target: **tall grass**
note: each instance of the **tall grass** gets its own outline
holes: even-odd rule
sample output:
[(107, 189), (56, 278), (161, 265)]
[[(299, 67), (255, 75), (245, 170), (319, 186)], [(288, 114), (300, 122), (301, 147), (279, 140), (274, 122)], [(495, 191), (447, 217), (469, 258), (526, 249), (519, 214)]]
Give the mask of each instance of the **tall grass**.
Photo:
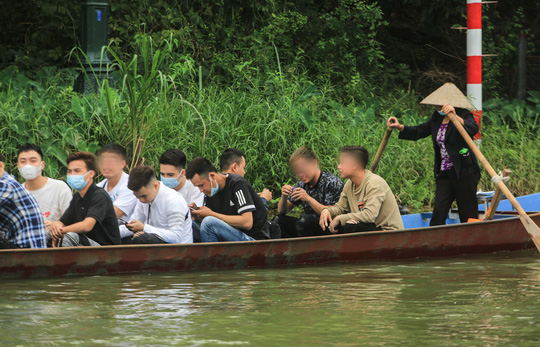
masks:
[[(45, 70), (32, 81), (12, 68), (0, 72), (0, 128), (2, 152), (8, 159), (8, 169), (13, 172), (16, 148), (27, 141), (41, 145), (45, 153), (46, 173), (58, 178), (65, 173), (65, 156), (74, 149), (96, 152), (100, 145), (113, 141), (120, 142), (128, 148), (135, 161), (157, 166), (159, 155), (168, 148), (182, 148), (190, 158), (203, 155), (216, 162), (221, 151), (228, 147), (237, 147), (247, 154), (247, 178), (258, 189), (266, 187), (278, 193), (282, 184), (295, 181), (288, 167), (288, 158), (294, 149), (302, 145), (310, 145), (319, 154), (322, 169), (335, 173), (338, 150), (343, 145), (360, 144), (374, 154), (383, 136), (387, 117), (393, 115), (406, 124), (419, 124), (432, 110), (418, 106), (419, 96), (409, 90), (396, 90), (386, 94), (374, 88), (364, 87), (361, 100), (345, 103), (337, 97), (330, 86), (315, 86), (302, 75), (277, 73), (267, 76), (249, 76), (249, 80), (232, 81), (228, 86), (206, 84), (189, 58), (182, 61), (155, 60), (155, 51), (142, 60), (149, 59), (146, 68), (135, 59), (124, 63), (112, 54), (118, 65), (117, 84), (114, 88), (104, 83), (100, 93), (84, 97), (74, 92), (71, 87), (75, 74), (72, 70)], [(401, 203), (415, 210), (430, 208), (434, 194), (433, 149), (430, 139), (416, 142), (399, 141), (394, 133), (378, 168), (378, 173), (386, 179)], [(508, 124), (502, 121), (484, 127), (483, 151), (496, 169), (510, 168), (515, 172), (509, 186), (517, 195), (539, 191), (540, 140), (535, 130), (526, 124)], [(485, 174), (480, 185), (483, 190), (493, 189), (489, 179)]]

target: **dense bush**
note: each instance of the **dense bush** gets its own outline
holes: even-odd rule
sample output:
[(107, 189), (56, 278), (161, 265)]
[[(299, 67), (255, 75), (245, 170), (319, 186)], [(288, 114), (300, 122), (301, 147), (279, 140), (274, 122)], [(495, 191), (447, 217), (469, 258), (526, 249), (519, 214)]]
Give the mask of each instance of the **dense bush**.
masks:
[[(282, 73), (254, 74), (250, 79), (250, 89), (232, 80), (229, 86), (200, 83), (191, 57), (180, 60), (173, 54), (176, 44), (173, 39), (157, 47), (148, 36), (138, 38), (138, 54), (125, 60), (113, 50), (109, 52), (115, 60), (116, 88), (105, 82), (98, 92), (85, 97), (74, 92), (72, 86), (77, 72), (71, 69), (42, 68), (35, 79), (30, 79), (13, 67), (0, 71), (0, 129), (2, 151), (7, 157), (8, 169), (13, 172), (17, 147), (28, 141), (41, 145), (46, 155), (46, 172), (55, 178), (65, 174), (65, 157), (75, 149), (96, 152), (99, 146), (111, 141), (120, 142), (128, 148), (133, 161), (156, 165), (158, 156), (165, 150), (174, 147), (183, 149), (189, 157), (206, 156), (215, 162), (223, 149), (233, 146), (247, 153), (247, 177), (259, 190), (266, 186), (277, 193), (283, 183), (293, 181), (287, 160), (291, 152), (300, 145), (310, 145), (319, 153), (323, 169), (335, 172), (338, 149), (341, 145), (361, 144), (374, 154), (385, 131), (387, 116), (396, 115), (406, 124), (417, 124), (431, 114), (432, 109), (418, 106), (420, 97), (410, 90), (396, 90), (391, 94), (367, 85), (358, 91), (362, 93), (359, 102), (342, 103), (328, 85), (314, 85), (304, 74)], [(510, 168), (515, 172), (510, 186), (518, 195), (538, 191), (539, 181), (530, 177), (540, 169), (538, 112), (540, 108), (538, 93), (532, 93), (528, 104), (515, 105), (499, 100), (489, 101), (482, 148), (496, 169)], [(398, 140), (395, 133), (379, 166), (379, 173), (386, 178), (402, 203), (414, 209), (429, 207), (433, 197), (434, 181), (432, 172), (433, 152), (431, 141), (426, 140), (415, 143)], [(481, 184), (484, 190), (493, 189), (489, 179), (485, 176)]]

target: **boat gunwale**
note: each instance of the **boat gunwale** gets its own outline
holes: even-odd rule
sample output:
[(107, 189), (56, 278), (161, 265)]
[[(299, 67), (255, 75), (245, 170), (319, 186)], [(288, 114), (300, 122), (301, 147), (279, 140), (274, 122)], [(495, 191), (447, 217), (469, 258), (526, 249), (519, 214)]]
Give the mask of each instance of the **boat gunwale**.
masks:
[[(291, 243), (295, 243), (307, 241), (314, 241), (328, 239), (333, 240), (343, 238), (347, 238), (374, 235), (383, 235), (400, 234), (408, 232), (434, 231), (444, 229), (449, 229), (460, 228), (481, 223), (490, 224), (509, 222), (519, 220), (520, 216), (510, 217), (505, 218), (467, 223), (452, 224), (406, 229), (380, 231), (362, 232), (343, 234), (327, 235), (291, 238), (247, 241), (217, 242), (181, 244), (165, 244), (115, 245), (93, 246), (60, 247), (58, 248), (36, 248), (8, 249), (0, 250), (0, 254), (14, 253), (18, 254), (26, 252), (62, 252), (78, 250), (82, 251), (99, 250), (115, 250), (165, 248), (199, 247), (204, 248), (212, 246), (233, 247), (240, 245), (251, 246), (268, 243), (277, 244), (286, 242)], [(532, 218), (540, 216), (540, 212), (527, 213)]]

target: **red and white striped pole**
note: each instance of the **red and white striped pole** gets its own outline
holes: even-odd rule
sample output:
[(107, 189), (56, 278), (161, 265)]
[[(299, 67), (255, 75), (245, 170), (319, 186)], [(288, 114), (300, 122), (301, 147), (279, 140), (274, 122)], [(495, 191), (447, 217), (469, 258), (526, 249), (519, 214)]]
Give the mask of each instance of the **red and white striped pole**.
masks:
[[(467, 0), (467, 94), (476, 110), (473, 113), (478, 124), (481, 125), (482, 107), (482, 0)], [(480, 132), (474, 136), (477, 143), (481, 142), (481, 136)]]

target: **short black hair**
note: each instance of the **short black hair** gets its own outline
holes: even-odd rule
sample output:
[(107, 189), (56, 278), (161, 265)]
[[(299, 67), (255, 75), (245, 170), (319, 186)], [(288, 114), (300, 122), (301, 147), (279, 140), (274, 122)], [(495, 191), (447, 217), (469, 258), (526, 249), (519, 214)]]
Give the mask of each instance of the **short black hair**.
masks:
[(352, 156), (362, 165), (364, 169), (366, 168), (369, 161), (369, 153), (367, 149), (361, 146), (343, 146), (340, 150), (341, 153), (346, 153), (351, 155)]
[(96, 160), (96, 156), (92, 153), (79, 151), (80, 152), (75, 152), (69, 155), (66, 160), (67, 164), (68, 164), (73, 161), (80, 160), (84, 161), (87, 168), (87, 170), (97, 172)]
[(185, 153), (182, 151), (178, 149), (169, 149), (162, 154), (159, 159), (159, 164), (171, 165), (175, 166), (177, 169), (182, 170), (186, 167), (186, 163), (187, 159)]
[(223, 151), (223, 152), (220, 157), (219, 160), (220, 169), (222, 172), (228, 170), (233, 163), (235, 163), (239, 165), (242, 163), (242, 158), (246, 158), (245, 154), (241, 151), (235, 148), (228, 148)]
[(144, 165), (139, 165), (132, 169), (129, 175), (128, 184), (128, 189), (135, 192), (146, 186), (156, 179), (154, 170), (152, 167)]
[(34, 144), (28, 143), (26, 143), (20, 147), (17, 154), (17, 158), (21, 153), (32, 151), (33, 151), (37, 152), (40, 156), (40, 157), (43, 161), (43, 153), (40, 147)]
[(126, 149), (122, 146), (116, 143), (109, 143), (100, 148), (100, 155), (104, 153), (112, 153), (117, 154), (121, 156), (123, 160), (127, 160), (127, 153)]
[(208, 176), (208, 174), (213, 172), (216, 173), (218, 172), (214, 165), (207, 159), (201, 157), (197, 157), (190, 162), (187, 167), (186, 171), (186, 175), (187, 179), (191, 179), (197, 174), (202, 177)]

